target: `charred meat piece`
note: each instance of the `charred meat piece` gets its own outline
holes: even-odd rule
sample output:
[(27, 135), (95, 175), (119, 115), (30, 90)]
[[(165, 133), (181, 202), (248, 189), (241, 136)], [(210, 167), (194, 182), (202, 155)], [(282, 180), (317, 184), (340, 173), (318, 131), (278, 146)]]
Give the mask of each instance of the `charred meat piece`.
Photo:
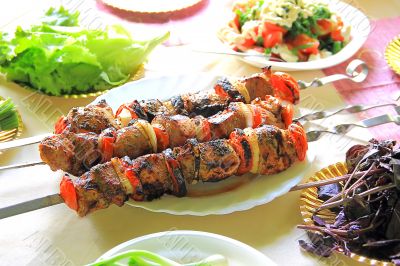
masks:
[(196, 124), (195, 119), (192, 119), (187, 116), (180, 115), (168, 116), (160, 115), (162, 116), (157, 116), (153, 119), (152, 124), (157, 124), (161, 125), (166, 131), (169, 137), (170, 143), (170, 147), (175, 147), (183, 145), (187, 139), (196, 137)]
[(72, 180), (76, 188), (77, 199), (79, 207), (77, 211), (80, 216), (84, 216), (93, 211), (106, 208), (111, 204), (115, 204), (119, 206), (122, 206), (127, 197), (122, 187), (120, 180), (111, 163), (110, 162), (93, 167), (89, 172), (88, 172), (77, 178)]
[(238, 89), (232, 81), (225, 77), (218, 80), (215, 86), (215, 90), (220, 92), (218, 93), (222, 94), (224, 91), (226, 95), (228, 95), (230, 103), (231, 102), (246, 102), (245, 96), (241, 94)]
[(131, 158), (135, 158), (144, 154), (151, 153), (153, 149), (150, 142), (148, 138), (143, 131), (139, 129), (137, 124), (136, 124), (123, 128), (117, 131), (113, 147), (114, 152), (114, 156), (120, 158), (126, 156)]
[(116, 124), (112, 110), (105, 101), (103, 101), (95, 105), (89, 105), (85, 107), (76, 107), (71, 109), (66, 118), (67, 122), (69, 126), (69, 131), (76, 133), (93, 132), (97, 134), (100, 134), (102, 130), (111, 127), (117, 128), (120, 127)]
[(74, 167), (75, 157), (74, 146), (71, 140), (60, 135), (53, 135), (42, 140), (40, 144), (39, 143), (39, 148), (40, 156), (43, 162), (50, 166), (51, 170), (55, 171), (59, 169), (64, 169), (62, 170), (70, 172)]
[(145, 113), (146, 117), (142, 116), (144, 117), (137, 116), (140, 118), (148, 121), (152, 121), (155, 116), (161, 114), (170, 114), (169, 110), (164, 106), (162, 102), (156, 99), (151, 99), (145, 101), (143, 100), (139, 102), (141, 108), (141, 112)]
[(265, 71), (266, 72), (255, 74), (249, 77), (245, 77), (239, 80), (239, 82), (243, 83), (245, 86), (248, 92), (249, 96), (251, 100), (258, 98), (265, 99), (263, 98), (267, 95), (274, 95), (274, 91), (271, 85), (270, 79), (269, 77), (271, 73), (270, 69)]
[(52, 170), (64, 169), (62, 170), (79, 175), (83, 173), (102, 161), (102, 153), (98, 146), (98, 135), (93, 133), (86, 133), (76, 134), (68, 132), (67, 134), (55, 135), (46, 138), (39, 144), (39, 148), (41, 159), (48, 164)]
[(232, 131), (236, 128), (243, 128), (247, 127), (247, 123), (245, 115), (237, 103), (230, 103), (227, 111), (217, 114), (209, 118), (208, 120), (210, 124), (211, 139), (227, 138)]
[(181, 169), (179, 163), (175, 157), (171, 149), (166, 149), (163, 153), (171, 180), (172, 188), (171, 194), (178, 197), (182, 197), (186, 195), (187, 191), (186, 186), (186, 182)]
[(171, 182), (166, 164), (165, 159), (162, 153), (158, 153), (156, 154), (151, 154), (142, 156), (133, 161), (132, 168), (135, 172), (141, 183), (145, 197), (145, 200), (150, 200), (161, 197), (165, 193), (173, 191)]
[(181, 112), (182, 114), (186, 114), (190, 116), (201, 115), (205, 117), (208, 117), (217, 113), (221, 111), (226, 108), (229, 103), (229, 97), (222, 97), (216, 94), (212, 91), (203, 91), (195, 94), (184, 94), (179, 97), (183, 106), (185, 113)]
[(230, 176), (235, 175), (240, 163), (240, 160), (238, 156), (227, 140), (215, 140), (205, 143), (201, 143), (198, 145), (200, 153), (200, 158), (199, 179), (204, 182), (214, 182), (222, 180)]
[(191, 184), (198, 181), (199, 179), (200, 158), (199, 143), (194, 139), (190, 139), (181, 147), (177, 147), (173, 149), (173, 154), (177, 161), (179, 162), (183, 176), (188, 184)]
[(254, 130), (257, 136), (259, 149), (260, 153), (259, 166), (258, 172), (261, 174), (267, 174), (265, 175), (274, 174), (280, 172), (288, 168), (296, 159), (296, 150), (288, 131), (282, 130), (276, 127), (272, 126), (263, 126)]

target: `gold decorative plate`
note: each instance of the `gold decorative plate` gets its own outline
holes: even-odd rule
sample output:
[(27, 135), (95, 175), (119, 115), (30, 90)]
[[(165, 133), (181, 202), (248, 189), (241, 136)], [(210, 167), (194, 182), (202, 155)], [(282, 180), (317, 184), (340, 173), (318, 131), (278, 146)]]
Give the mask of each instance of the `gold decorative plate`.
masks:
[[(12, 140), (20, 136), (21, 133), (23, 129), (23, 124), (22, 119), (17, 109), (18, 121), (19, 119), (18, 127), (10, 130), (4, 130), (0, 131), (0, 142), (4, 142)], [(4, 98), (0, 96), (0, 100), (4, 100)]]
[(391, 41), (386, 48), (385, 53), (385, 57), (386, 61), (391, 68), (392, 69), (398, 74), (400, 75), (400, 36), (398, 36)]
[[(300, 211), (305, 225), (314, 225), (312, 218), (314, 211), (324, 202), (318, 198), (317, 189), (316, 187), (312, 187), (303, 190), (301, 194), (300, 201)], [(312, 182), (329, 179), (334, 177), (341, 176), (347, 174), (347, 168), (346, 164), (342, 162), (337, 163), (322, 169), (309, 178), (309, 182)], [(369, 265), (380, 266), (394, 266), (394, 264), (390, 262), (377, 260), (363, 256), (353, 253), (351, 253), (349, 257), (355, 260)], [(335, 217), (334, 213), (328, 210), (323, 210), (319, 212), (318, 216), (329, 222), (334, 221)], [(341, 253), (340, 251), (337, 252)]]

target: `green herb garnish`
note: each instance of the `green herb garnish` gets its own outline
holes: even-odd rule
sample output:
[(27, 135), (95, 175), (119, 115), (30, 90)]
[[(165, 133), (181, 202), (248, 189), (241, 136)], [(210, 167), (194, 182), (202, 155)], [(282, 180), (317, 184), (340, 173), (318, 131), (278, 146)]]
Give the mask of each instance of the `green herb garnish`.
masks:
[(0, 103), (0, 131), (13, 129), (18, 128), (19, 124), (19, 121), (17, 111), (14, 104), (10, 98), (5, 99), (7, 100), (1, 100)]

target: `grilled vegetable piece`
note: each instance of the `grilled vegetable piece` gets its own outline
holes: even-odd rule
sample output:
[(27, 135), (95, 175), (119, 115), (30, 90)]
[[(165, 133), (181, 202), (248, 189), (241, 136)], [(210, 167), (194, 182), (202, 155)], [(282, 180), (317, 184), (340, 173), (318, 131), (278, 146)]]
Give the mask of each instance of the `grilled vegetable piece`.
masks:
[[(261, 124), (270, 124), (284, 129), (288, 115), (284, 116), (285, 112), (290, 106), (283, 106), (279, 100), (271, 96), (262, 101), (258, 99), (249, 105), (239, 102), (230, 103), (227, 109), (207, 119), (201, 116), (191, 117), (180, 115), (167, 116), (159, 114), (154, 118), (151, 125), (146, 120), (131, 120), (127, 126), (117, 130), (112, 127), (103, 131), (99, 136), (93, 133), (81, 133), (77, 134), (67, 131), (60, 135), (54, 135), (43, 140), (39, 147), (42, 160), (50, 166), (52, 170), (60, 169), (75, 175), (80, 175), (97, 163), (109, 161), (113, 157), (122, 157), (127, 156), (133, 159), (139, 156), (183, 145), (189, 138), (194, 138), (201, 142), (218, 139), (225, 138), (236, 128), (257, 127)], [(83, 160), (81, 152), (85, 153), (91, 152), (87, 159)]]
[[(77, 211), (80, 216), (84, 216), (96, 210), (106, 208), (111, 204), (121, 205), (130, 197), (136, 200), (145, 200), (149, 201), (160, 197), (165, 194), (170, 194), (180, 197), (185, 196), (189, 185), (195, 181), (210, 182), (216, 182), (237, 174), (241, 174), (254, 170), (259, 174), (272, 174), (280, 172), (291, 166), (299, 157), (292, 135), (295, 134), (300, 135), (304, 133), (300, 131), (301, 126), (296, 124), (295, 131), (280, 129), (274, 126), (263, 126), (255, 129), (247, 128), (243, 131), (238, 129), (231, 134), (229, 140), (215, 140), (199, 144), (195, 139), (188, 140), (185, 145), (159, 153), (144, 155), (132, 161), (127, 158), (122, 159), (114, 158), (109, 162), (95, 166), (89, 171), (78, 177), (63, 176), (60, 186), (60, 193), (69, 207)], [(243, 145), (244, 152), (239, 155), (237, 144)], [(259, 152), (248, 151), (256, 146)], [(258, 167), (253, 167), (255, 163)]]
[(131, 119), (142, 119), (151, 122), (155, 116), (160, 115), (169, 115), (168, 116), (181, 114), (191, 116), (201, 115), (207, 117), (214, 115), (219, 112), (224, 110), (231, 102), (238, 102), (249, 103), (257, 98), (263, 99), (268, 95), (274, 96), (293, 103), (297, 103), (299, 99), (299, 87), (296, 81), (288, 74), (280, 72), (273, 73), (269, 68), (264, 68), (263, 72), (255, 74), (251, 76), (237, 79), (227, 78), (222, 78), (218, 80), (212, 90), (184, 94), (175, 96), (168, 100), (162, 101), (156, 99), (144, 100), (140, 101), (135, 100), (129, 103), (122, 104), (118, 109), (113, 117), (113, 112), (105, 102), (100, 102), (99, 104), (75, 108), (70, 111), (66, 118), (60, 118), (56, 126), (55, 133), (60, 133), (64, 130), (70, 130), (75, 133), (86, 132), (92, 132), (99, 133), (103, 130), (109, 127), (119, 128), (128, 124)]

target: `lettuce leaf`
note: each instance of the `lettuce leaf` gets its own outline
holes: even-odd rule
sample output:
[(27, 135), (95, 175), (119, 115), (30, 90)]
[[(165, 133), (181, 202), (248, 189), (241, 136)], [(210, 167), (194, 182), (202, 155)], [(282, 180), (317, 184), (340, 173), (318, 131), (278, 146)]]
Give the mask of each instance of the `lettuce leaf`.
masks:
[(30, 87), (49, 95), (79, 94), (104, 90), (125, 83), (138, 69), (145, 61), (150, 52), (158, 45), (165, 41), (169, 36), (169, 32), (145, 41), (136, 41), (131, 36), (121, 25), (108, 26), (105, 30), (95, 30), (74, 26), (76, 14), (69, 14), (64, 8), (57, 11), (50, 9), (46, 14), (51, 17), (40, 25), (32, 26), (29, 30), (18, 27), (13, 35), (0, 32), (0, 71), (6, 75), (7, 79)]

